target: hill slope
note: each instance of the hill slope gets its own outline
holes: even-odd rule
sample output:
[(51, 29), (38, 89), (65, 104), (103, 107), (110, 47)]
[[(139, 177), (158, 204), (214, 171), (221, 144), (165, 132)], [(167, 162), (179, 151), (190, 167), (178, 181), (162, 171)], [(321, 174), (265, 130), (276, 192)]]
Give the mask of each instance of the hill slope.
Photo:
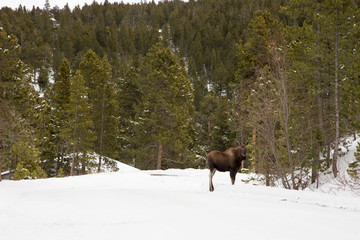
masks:
[(357, 226), (360, 218), (360, 200), (354, 196), (335, 196), (319, 192), (303, 191), (291, 191), (282, 189), (248, 185), (240, 181), (247, 175), (239, 174), (235, 185), (231, 186), (228, 174), (216, 173), (214, 177), (215, 193), (208, 192), (208, 170), (193, 170), (141, 171), (121, 164), (119, 172), (53, 179), (26, 181), (4, 181), (0, 183), (0, 219), (1, 239), (87, 239), (247, 239), (316, 239), (359, 239), (360, 230)]
[(310, 186), (308, 190), (333, 194), (338, 195), (347, 195), (360, 196), (360, 183), (358, 180), (356, 181), (350, 177), (347, 171), (350, 163), (354, 162), (356, 160), (354, 154), (358, 145), (360, 141), (360, 135), (358, 135), (356, 140), (354, 141), (352, 137), (342, 139), (342, 143), (340, 147), (342, 153), (339, 155), (343, 155), (338, 159), (337, 169), (338, 167), (338, 177), (334, 178), (331, 168), (323, 173), (320, 173), (318, 189), (316, 183)]

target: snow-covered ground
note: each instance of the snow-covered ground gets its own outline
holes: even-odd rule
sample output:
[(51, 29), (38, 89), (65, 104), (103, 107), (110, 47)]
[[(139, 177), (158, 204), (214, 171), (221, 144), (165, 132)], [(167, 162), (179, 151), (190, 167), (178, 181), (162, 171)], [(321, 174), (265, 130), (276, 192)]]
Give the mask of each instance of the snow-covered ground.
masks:
[(360, 135), (357, 135), (357, 139), (354, 141), (353, 137), (349, 137), (341, 140), (340, 148), (342, 153), (339, 158), (337, 166), (338, 170), (338, 177), (334, 179), (331, 169), (320, 174), (318, 188), (316, 183), (314, 184), (307, 189), (308, 190), (327, 193), (337, 195), (343, 195), (358, 196), (360, 202), (360, 181), (355, 182), (347, 173), (348, 165), (356, 160), (354, 154), (356, 152), (356, 148), (360, 140)]
[(24, 240), (67, 239), (80, 240), (119, 239), (132, 240), (155, 239), (159, 240), (220, 239), (287, 239), (328, 239), (360, 240), (360, 197), (355, 194), (347, 194), (343, 191), (337, 194), (329, 193), (323, 189), (331, 189), (324, 183), (318, 191), (297, 191), (246, 184), (240, 180), (249, 178), (247, 174), (238, 174), (235, 186), (231, 186), (229, 174), (217, 172), (214, 177), (215, 192), (210, 193), (208, 189), (208, 170), (187, 169), (183, 170), (174, 169), (163, 171), (142, 171), (120, 163), (118, 172), (73, 177), (26, 181), (0, 181), (0, 240)]

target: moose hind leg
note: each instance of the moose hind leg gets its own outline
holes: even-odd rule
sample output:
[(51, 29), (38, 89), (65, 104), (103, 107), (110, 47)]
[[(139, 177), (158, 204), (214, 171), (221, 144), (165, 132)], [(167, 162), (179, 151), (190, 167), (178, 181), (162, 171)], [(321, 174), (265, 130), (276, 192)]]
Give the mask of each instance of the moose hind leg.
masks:
[(210, 169), (209, 180), (209, 191), (212, 191), (210, 192), (214, 191), (214, 187), (213, 184), (212, 179), (216, 171), (216, 169), (212, 168), (214, 169)]
[(230, 171), (230, 174), (232, 185), (234, 185), (237, 171)]

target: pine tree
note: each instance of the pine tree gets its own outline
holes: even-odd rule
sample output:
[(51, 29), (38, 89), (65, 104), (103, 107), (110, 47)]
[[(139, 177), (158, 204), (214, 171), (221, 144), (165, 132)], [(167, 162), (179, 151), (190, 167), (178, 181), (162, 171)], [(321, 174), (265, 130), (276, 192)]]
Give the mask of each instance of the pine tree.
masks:
[(70, 101), (71, 75), (71, 71), (69, 62), (65, 59), (63, 59), (57, 75), (56, 80), (51, 90), (50, 98), (51, 108), (51, 123), (54, 127), (53, 131), (53, 135), (55, 139), (51, 139), (55, 142), (56, 147), (57, 169), (64, 168), (64, 156), (67, 152), (65, 139), (60, 134), (63, 129), (67, 126), (69, 119), (68, 113), (66, 109)]
[(59, 178), (65, 177), (65, 174), (63, 168), (60, 168), (57, 173), (56, 177)]
[(58, 31), (58, 35), (57, 39), (58, 43), (58, 47), (61, 51), (63, 53), (63, 57), (64, 57), (70, 61), (74, 60), (75, 53), (74, 46), (74, 36), (77, 32), (74, 32), (72, 28), (74, 25), (74, 21), (72, 16), (71, 15), (71, 11), (67, 4), (64, 8), (60, 13), (59, 20), (60, 27), (61, 26)]
[(92, 120), (94, 124), (94, 131), (97, 137), (95, 143), (95, 149), (99, 156), (98, 172), (100, 171), (102, 159), (105, 153), (108, 154), (114, 154), (116, 140), (117, 124), (116, 111), (117, 105), (115, 97), (114, 86), (111, 77), (112, 72), (111, 67), (106, 57), (101, 60), (98, 57), (91, 49), (84, 56), (82, 61), (80, 64), (80, 71), (83, 76), (89, 91), (88, 95), (92, 108), (91, 110)]
[[(324, 80), (330, 78), (327, 68), (325, 55), (327, 43), (324, 43), (322, 22), (321, 5), (319, 1), (305, 1), (301, 4), (295, 1), (290, 1), (289, 7), (283, 9), (283, 12), (288, 15), (291, 20), (295, 23), (287, 27), (287, 32), (288, 38), (298, 40), (292, 40), (288, 50), (288, 58), (290, 62), (289, 78), (291, 79), (293, 89), (304, 89), (296, 92), (296, 107), (293, 107), (292, 112), (299, 119), (302, 117), (307, 119), (308, 124), (304, 124), (305, 122), (298, 123), (294, 126), (309, 134), (304, 134), (301, 140), (301, 145), (308, 149), (307, 156), (306, 165), (311, 166), (312, 178), (312, 184), (318, 179), (320, 161), (325, 151), (325, 147), (329, 145), (329, 132), (323, 129), (331, 129), (331, 119), (324, 117), (329, 100), (324, 96), (331, 96), (333, 91), (329, 91), (329, 83)], [(303, 19), (303, 12), (307, 17)], [(299, 138), (296, 142), (300, 142)]]
[(56, 162), (56, 158), (58, 153), (57, 148), (57, 140), (59, 132), (55, 132), (55, 125), (53, 121), (52, 111), (51, 106), (49, 99), (49, 91), (46, 91), (43, 98), (40, 103), (38, 109), (39, 115), (38, 119), (39, 125), (38, 123), (39, 139), (41, 139), (39, 146), (39, 156), (41, 161), (40, 165), (44, 170), (49, 177), (55, 176), (57, 171)]
[(41, 168), (39, 164), (40, 160), (38, 151), (34, 145), (34, 144), (28, 142), (18, 141), (12, 146), (14, 154), (16, 157), (17, 164), (16, 171), (14, 174), (14, 179), (17, 180), (23, 179), (27, 179), (46, 178), (47, 176), (45, 172)]
[(44, 6), (44, 10), (48, 12), (50, 11), (50, 5), (49, 0), (46, 0)]
[(351, 53), (354, 52), (353, 45), (347, 43), (352, 41), (350, 37), (354, 27), (358, 21), (359, 15), (358, 5), (353, 1), (349, 0), (343, 1), (330, 0), (324, 2), (324, 15), (328, 17), (324, 20), (327, 28), (326, 29), (329, 38), (329, 42), (333, 42), (332, 49), (332, 54), (334, 65), (332, 65), (334, 77), (334, 100), (333, 98), (334, 106), (335, 125), (334, 148), (334, 152), (332, 162), (332, 168), (334, 177), (337, 177), (338, 170), (337, 165), (338, 151), (341, 134), (341, 126), (343, 122), (343, 118), (340, 116), (342, 93), (343, 84), (340, 82), (347, 80), (351, 75), (349, 60), (354, 59)]
[(0, 26), (0, 173), (4, 165), (8, 166), (10, 170), (14, 169), (16, 157), (13, 153), (12, 148), (17, 141), (31, 142), (35, 140), (37, 133), (35, 127), (38, 124), (37, 119), (38, 94), (34, 90), (31, 84), (31, 79), (27, 77), (28, 69), (20, 59), (20, 53), (21, 49), (17, 39), (14, 35), (8, 35)]
[(212, 126), (210, 135), (212, 140), (211, 140), (209, 148), (213, 150), (218, 149), (216, 150), (224, 151), (232, 146), (235, 141), (235, 132), (231, 130), (231, 125), (232, 119), (231, 112), (229, 106), (229, 101), (225, 97), (221, 97), (217, 99), (217, 106), (213, 113), (210, 113), (213, 119), (212, 122)]
[(131, 149), (136, 149), (137, 147), (132, 140), (134, 133), (134, 128), (132, 127), (135, 120), (136, 111), (135, 107), (141, 99), (141, 93), (139, 87), (136, 83), (137, 79), (137, 74), (135, 68), (130, 68), (129, 70), (123, 78), (119, 78), (117, 83), (118, 89), (118, 104), (119, 128), (119, 150), (118, 148), (119, 159), (122, 159), (129, 164), (133, 164), (134, 154)]
[(142, 99), (136, 107), (136, 115), (134, 125), (136, 143), (139, 147), (136, 157), (136, 164), (144, 168), (155, 168), (159, 169), (174, 166), (189, 166), (191, 158), (191, 154), (188, 148), (190, 140), (190, 122), (193, 109), (193, 98), (192, 89), (182, 62), (177, 59), (170, 49), (165, 47), (160, 42), (151, 48), (145, 58), (140, 68), (138, 78), (138, 85), (142, 95)]
[(358, 143), (358, 145), (356, 147), (356, 152), (354, 153), (355, 159), (355, 161), (350, 163), (348, 167), (347, 172), (353, 179), (355, 181), (357, 181), (359, 179), (360, 175), (360, 143)]
[(232, 146), (234, 142), (235, 138), (234, 134), (235, 132), (231, 130), (231, 124), (233, 120), (231, 114), (229, 105), (230, 103), (226, 97), (222, 96), (218, 97), (213, 93), (209, 93), (204, 97), (198, 110), (195, 115), (196, 116), (194, 120), (196, 122), (197, 144), (201, 146), (202, 152), (198, 154), (204, 156), (208, 152), (212, 150), (217, 150), (224, 151)]
[(83, 154), (82, 158), (83, 168), (85, 167), (85, 156), (88, 151), (92, 149), (92, 145), (95, 139), (94, 140), (93, 124), (90, 113), (91, 109), (91, 105), (88, 98), (88, 90), (85, 86), (85, 81), (79, 70), (78, 70), (72, 80), (70, 91), (70, 99), (69, 103), (66, 107), (66, 111), (69, 117), (68, 125), (63, 130), (61, 134), (68, 142), (71, 146), (72, 152), (72, 159), (71, 170), (70, 174), (72, 177), (75, 173), (75, 158), (79, 156), (79, 152)]
[(198, 111), (196, 112), (194, 120), (195, 120), (196, 124), (197, 144), (201, 145), (202, 152), (198, 154), (204, 156), (210, 151), (215, 149), (211, 148), (212, 139), (213, 140), (211, 135), (214, 124), (214, 111), (216, 111), (218, 106), (217, 99), (215, 95), (210, 93), (210, 94), (205, 95), (200, 104)]
[(118, 103), (116, 97), (115, 89), (115, 85), (111, 77), (111, 67), (106, 57), (104, 57), (102, 61), (102, 66), (104, 70), (104, 75), (108, 77), (105, 81), (102, 91), (101, 106), (100, 131), (99, 144), (99, 159), (98, 170), (100, 173), (101, 167), (101, 162), (105, 156), (113, 158), (117, 157), (116, 156), (115, 152), (117, 145), (117, 137), (119, 133), (118, 128), (118, 115), (116, 114), (118, 111)]

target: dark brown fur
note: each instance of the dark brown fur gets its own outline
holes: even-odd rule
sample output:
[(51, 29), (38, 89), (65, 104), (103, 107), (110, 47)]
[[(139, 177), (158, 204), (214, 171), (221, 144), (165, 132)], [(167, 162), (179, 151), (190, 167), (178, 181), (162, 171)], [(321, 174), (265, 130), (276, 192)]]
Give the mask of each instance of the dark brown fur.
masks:
[(207, 158), (208, 164), (210, 170), (209, 181), (209, 190), (214, 192), (214, 187), (212, 181), (212, 179), (216, 171), (217, 170), (221, 172), (229, 171), (232, 183), (233, 185), (235, 182), (235, 178), (237, 173), (241, 166), (241, 162), (246, 159), (246, 144), (241, 144), (237, 141), (238, 146), (235, 148), (230, 148), (224, 152), (222, 152), (215, 150), (207, 154)]

